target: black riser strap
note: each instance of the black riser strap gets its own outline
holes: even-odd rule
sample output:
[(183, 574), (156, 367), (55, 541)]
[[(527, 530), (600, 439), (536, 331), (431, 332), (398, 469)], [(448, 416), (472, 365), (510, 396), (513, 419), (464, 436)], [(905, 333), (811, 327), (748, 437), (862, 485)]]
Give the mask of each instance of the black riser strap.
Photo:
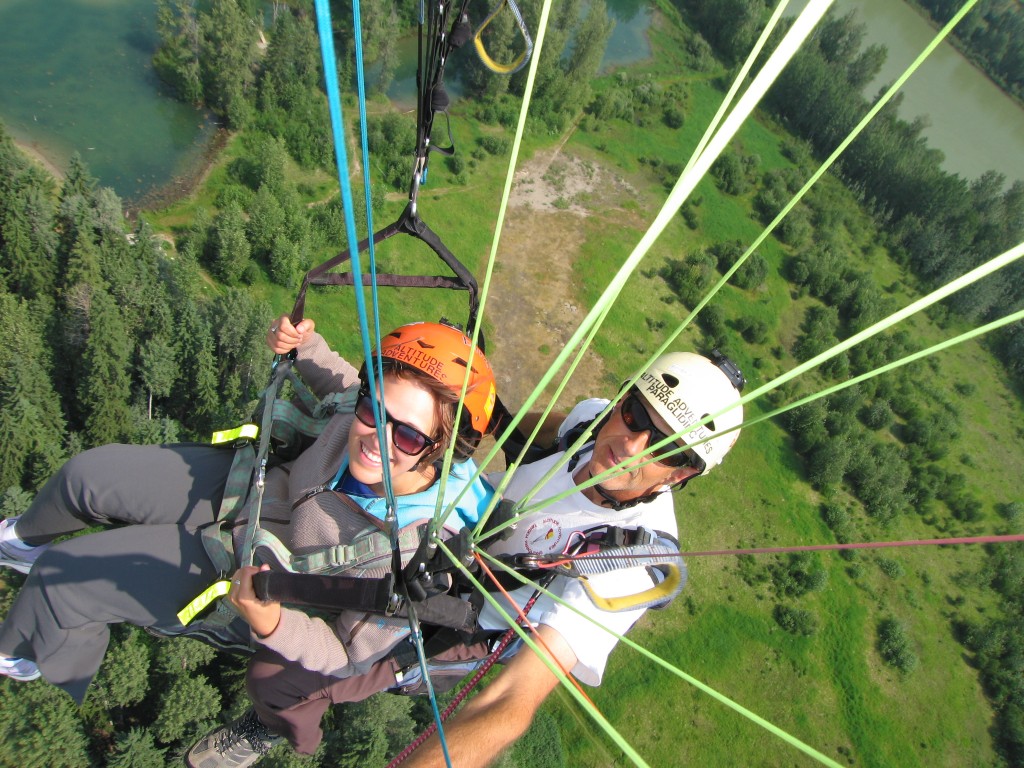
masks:
[[(381, 579), (274, 572), (256, 573), (253, 579), (256, 596), (262, 600), (270, 600), (335, 612), (346, 609), (385, 615), (389, 606), (390, 579)], [(470, 632), (477, 631), (477, 610), (468, 601), (449, 595), (434, 595), (414, 604), (417, 617), (420, 622)], [(400, 617), (408, 616), (407, 609), (403, 605), (391, 615)]]
[(390, 594), (390, 583), (388, 579), (361, 578), (312, 574), (299, 574), (267, 571), (255, 574), (253, 579), (256, 596), (262, 600), (269, 600), (335, 611), (345, 608), (370, 612), (383, 613), (388, 609)]

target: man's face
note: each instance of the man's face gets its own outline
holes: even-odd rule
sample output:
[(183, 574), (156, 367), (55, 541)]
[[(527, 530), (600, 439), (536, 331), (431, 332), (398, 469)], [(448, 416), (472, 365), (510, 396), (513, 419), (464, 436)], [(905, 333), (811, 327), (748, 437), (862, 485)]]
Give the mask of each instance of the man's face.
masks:
[[(691, 466), (672, 467), (656, 462), (641, 466), (650, 443), (651, 430), (633, 431), (623, 419), (623, 402), (619, 402), (611, 413), (608, 421), (597, 435), (594, 450), (588, 466), (591, 476), (595, 476), (625, 461), (625, 467), (600, 483), (602, 489), (623, 501), (661, 491), (700, 472)], [(672, 434), (675, 430), (656, 412), (650, 409), (642, 397), (636, 396), (648, 421), (664, 434)]]

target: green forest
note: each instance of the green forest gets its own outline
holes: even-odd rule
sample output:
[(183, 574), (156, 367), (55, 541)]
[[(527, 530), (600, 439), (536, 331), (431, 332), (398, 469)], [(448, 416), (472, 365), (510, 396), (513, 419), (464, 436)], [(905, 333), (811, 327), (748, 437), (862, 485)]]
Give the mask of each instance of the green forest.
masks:
[[(183, 200), (125, 219), (125, 204), (75, 155), (62, 180), (53, 178), (0, 133), (0, 311), (6, 328), (0, 354), (8, 372), (0, 386), (0, 502), (5, 517), (22, 513), (41, 484), (72, 454), (108, 442), (206, 441), (212, 431), (247, 419), (268, 376), (271, 355), (262, 338), (272, 318), (289, 309), (302, 274), (346, 245), (315, 23), (307, 3), (276, 3), (265, 19), (257, 2), (159, 0), (156, 69), (182, 100), (209, 108), (221, 119), (223, 148), (202, 184)], [(1024, 764), (1024, 560), (1018, 544), (749, 556), (691, 562), (691, 585), (670, 608), (645, 618), (631, 638), (845, 765)], [(859, 384), (748, 430), (724, 470), (677, 494), (685, 550), (933, 538), (1019, 532), (1024, 515), (1024, 323), (1018, 322), (975, 342)], [(1024, 183), (991, 171), (970, 182), (949, 172), (897, 105), (887, 108), (697, 319), (680, 342), (728, 353), (761, 384), (1024, 240)], [(578, 302), (590, 306), (672, 185), (772, 9), (762, 0), (658, 0), (650, 35), (654, 59), (606, 74), (599, 67), (612, 28), (604, 2), (570, 0), (554, 7), (523, 142), (528, 156), (561, 143), (587, 167), (615, 168), (637, 190), (633, 198), (587, 217), (572, 265)], [(608, 393), (695, 305), (869, 108), (861, 91), (885, 58), (850, 17), (830, 13), (788, 67), (630, 282), (596, 345), (607, 372)], [(196, 737), (246, 709), (241, 662), (190, 639), (165, 640), (122, 626), (83, 708), (47, 683), (0, 680), (0, 766), (173, 766)], [(631, 652), (619, 649), (594, 702), (652, 765), (708, 764), (809, 765), (814, 762)], [(527, 73), (502, 78), (471, 62), (459, 73), (464, 95), (451, 108), (458, 152), (434, 157), (423, 215), (480, 278)], [(754, 416), (1024, 307), (1024, 265), (1017, 263), (750, 406)], [(330, 711), (325, 744), (312, 760), (277, 747), (264, 765), (377, 766), (404, 747), (431, 718), (426, 701), (384, 694)], [(552, 697), (528, 734), (499, 764), (505, 767), (626, 764), (566, 698)], [(406, 201), (415, 123), (376, 93), (368, 109), (374, 222), (390, 221)], [(989, 54), (986, 67), (1009, 93), (1021, 94), (1020, 4), (994, 3), (968, 17), (959, 45)], [(371, 1), (363, 5), (364, 55), (381, 66), (380, 91), (395, 68), (395, 41), (416, 24), (414, 6)], [(310, 298), (318, 324), (344, 354), (357, 354), (353, 300), (323, 291)], [(385, 324), (445, 313), (461, 319), (460, 300), (403, 294), (381, 305)], [(332, 2), (341, 82), (354, 82), (349, 3)], [(489, 45), (494, 58), (510, 59), (518, 41), (510, 19), (498, 16)], [(22, 577), (0, 572), (0, 612), (5, 613)], [(418, 257), (401, 244), (379, 256), (384, 269)], [(507, 329), (487, 323), (488, 340), (498, 348)], [(944, 20), (952, 4), (920, 2)], [(520, 3), (532, 28), (541, 3)], [(357, 142), (354, 99), (347, 102), (352, 142)]]

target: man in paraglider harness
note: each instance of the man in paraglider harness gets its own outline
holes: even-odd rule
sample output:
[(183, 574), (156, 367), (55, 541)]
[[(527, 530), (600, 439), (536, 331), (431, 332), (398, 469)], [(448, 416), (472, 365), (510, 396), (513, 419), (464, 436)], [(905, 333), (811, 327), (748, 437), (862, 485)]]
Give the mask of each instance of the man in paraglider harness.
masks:
[[(558, 462), (569, 458), (536, 493), (527, 506), (540, 505), (484, 544), (488, 553), (527, 569), (563, 556), (581, 542), (593, 542), (595, 531), (636, 543), (675, 544), (677, 526), (671, 490), (713, 470), (735, 444), (742, 420), (742, 373), (725, 357), (716, 353), (713, 360), (692, 353), (669, 353), (656, 360), (595, 427), (593, 439), (567, 456), (567, 448), (580, 425), (590, 424), (609, 402), (605, 400), (584, 400), (548, 433), (558, 434), (560, 451), (518, 469), (505, 490), (505, 500), (523, 499)], [(378, 691), (419, 692), (418, 666), (401, 643), (391, 654), (372, 665), (366, 673), (340, 680), (306, 668), (267, 648), (258, 649), (249, 666), (246, 683), (254, 707), (237, 720), (212, 732), (189, 751), (185, 763), (198, 768), (251, 765), (280, 741), (287, 740), (298, 753), (312, 754), (322, 739), (320, 720), (330, 703), (358, 701)], [(547, 586), (562, 602), (543, 595), (530, 604), (528, 619), (555, 664), (588, 685), (598, 686), (617, 637), (599, 630), (571, 608), (622, 636), (650, 606), (666, 601), (665, 592), (647, 599), (666, 573), (633, 560), (627, 564), (589, 575), (586, 580), (558, 574)], [(460, 768), (485, 765), (526, 731), (537, 709), (559, 681), (536, 653), (520, 652), (513, 656), (498, 676), (450, 721), (445, 730), (450, 760)], [(466, 638), (442, 650), (431, 662), (432, 669), (464, 672), (488, 652), (489, 643)], [(405, 762), (411, 766), (440, 766), (446, 763), (436, 737)], [(480, 614), (479, 628), (497, 634), (508, 628), (508, 620), (487, 603)], [(513, 602), (522, 607), (535, 595), (532, 585), (511, 591)], [(676, 567), (677, 589), (685, 580), (685, 568)], [(564, 497), (544, 507), (543, 501), (565, 493)], [(601, 477), (621, 463), (625, 468)]]

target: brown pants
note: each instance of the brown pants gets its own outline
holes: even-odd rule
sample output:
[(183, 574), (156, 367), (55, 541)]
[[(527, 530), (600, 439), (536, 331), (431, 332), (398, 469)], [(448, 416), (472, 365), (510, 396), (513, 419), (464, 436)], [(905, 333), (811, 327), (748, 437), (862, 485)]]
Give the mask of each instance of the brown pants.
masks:
[[(285, 737), (297, 753), (312, 755), (322, 740), (321, 718), (331, 704), (361, 701), (376, 693), (395, 687), (398, 664), (391, 658), (380, 659), (366, 674), (345, 678), (337, 678), (306, 669), (265, 648), (259, 648), (250, 661), (246, 676), (247, 690), (259, 719), (271, 732)], [(485, 642), (470, 646), (457, 646), (432, 658), (438, 661), (456, 661), (485, 658), (488, 652)]]

